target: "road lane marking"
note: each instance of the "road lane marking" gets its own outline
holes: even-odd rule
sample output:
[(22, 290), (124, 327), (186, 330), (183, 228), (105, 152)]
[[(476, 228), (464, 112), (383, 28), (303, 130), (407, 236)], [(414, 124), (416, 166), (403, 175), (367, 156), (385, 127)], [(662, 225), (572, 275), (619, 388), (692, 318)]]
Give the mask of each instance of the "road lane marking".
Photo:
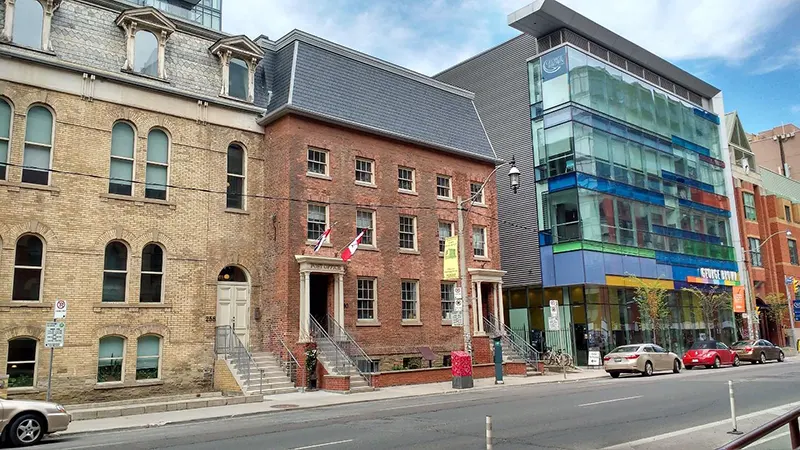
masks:
[(615, 402), (623, 401), (641, 398), (643, 396), (641, 395), (637, 396), (634, 396), (615, 399), (601, 401), (582, 404), (577, 406), (582, 407), (591, 406), (596, 405)]
[(353, 439), (348, 439), (350, 440), (343, 440), (325, 443), (310, 445), (309, 446), (297, 447), (290, 450), (303, 450), (322, 447), (348, 443), (353, 441)]

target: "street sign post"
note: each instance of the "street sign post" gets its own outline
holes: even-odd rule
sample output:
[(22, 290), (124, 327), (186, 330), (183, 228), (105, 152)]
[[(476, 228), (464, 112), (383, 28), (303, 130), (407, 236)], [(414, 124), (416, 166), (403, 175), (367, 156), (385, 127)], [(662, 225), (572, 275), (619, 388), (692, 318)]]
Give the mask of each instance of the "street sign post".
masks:
[(57, 299), (55, 305), (53, 319), (65, 319), (67, 311), (67, 302), (62, 299)]
[[(48, 381), (46, 399), (49, 402), (51, 398), (51, 383), (53, 370), (54, 348), (61, 348), (64, 346), (65, 330), (65, 323), (54, 320), (53, 322), (47, 322), (45, 332), (45, 347), (50, 348), (49, 369)], [(66, 302), (65, 301), (63, 307), (64, 313), (66, 310)]]

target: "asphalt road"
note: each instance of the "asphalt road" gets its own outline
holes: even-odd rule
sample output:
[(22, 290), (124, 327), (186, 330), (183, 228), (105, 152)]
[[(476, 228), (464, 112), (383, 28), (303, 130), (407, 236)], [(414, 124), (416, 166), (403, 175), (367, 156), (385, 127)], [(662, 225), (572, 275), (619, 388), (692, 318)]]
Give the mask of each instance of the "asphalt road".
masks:
[[(90, 448), (141, 449), (333, 449), (485, 449), (485, 417), (493, 416), (494, 449), (596, 449), (729, 418), (728, 380), (734, 380), (738, 414), (747, 414), (800, 400), (800, 359), (787, 362), (730, 368), (683, 371), (680, 375), (666, 374), (651, 377), (625, 376), (618, 379), (607, 378), (573, 383), (519, 386), (451, 395), (443, 395), (345, 405), (307, 410), (286, 411), (245, 418), (219, 420), (128, 431), (69, 436), (47, 440), (40, 448), (44, 450)], [(670, 448), (669, 442), (660, 442), (658, 448)]]

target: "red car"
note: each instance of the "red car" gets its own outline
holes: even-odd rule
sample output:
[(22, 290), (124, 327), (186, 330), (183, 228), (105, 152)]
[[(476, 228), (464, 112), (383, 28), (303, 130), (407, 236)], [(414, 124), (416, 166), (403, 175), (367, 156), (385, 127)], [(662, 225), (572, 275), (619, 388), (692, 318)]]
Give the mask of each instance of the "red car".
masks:
[(689, 370), (696, 366), (704, 366), (708, 368), (718, 368), (723, 365), (740, 366), (740, 361), (739, 356), (726, 345), (723, 343), (711, 340), (696, 341), (683, 357), (683, 363), (686, 369)]

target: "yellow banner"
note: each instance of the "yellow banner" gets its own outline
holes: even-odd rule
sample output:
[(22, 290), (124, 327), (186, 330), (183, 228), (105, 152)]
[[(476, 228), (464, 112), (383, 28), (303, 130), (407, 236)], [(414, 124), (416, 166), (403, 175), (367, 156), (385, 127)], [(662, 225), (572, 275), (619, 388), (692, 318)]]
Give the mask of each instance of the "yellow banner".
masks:
[(443, 269), (443, 280), (459, 280), (458, 242), (458, 236), (453, 236), (445, 239)]

